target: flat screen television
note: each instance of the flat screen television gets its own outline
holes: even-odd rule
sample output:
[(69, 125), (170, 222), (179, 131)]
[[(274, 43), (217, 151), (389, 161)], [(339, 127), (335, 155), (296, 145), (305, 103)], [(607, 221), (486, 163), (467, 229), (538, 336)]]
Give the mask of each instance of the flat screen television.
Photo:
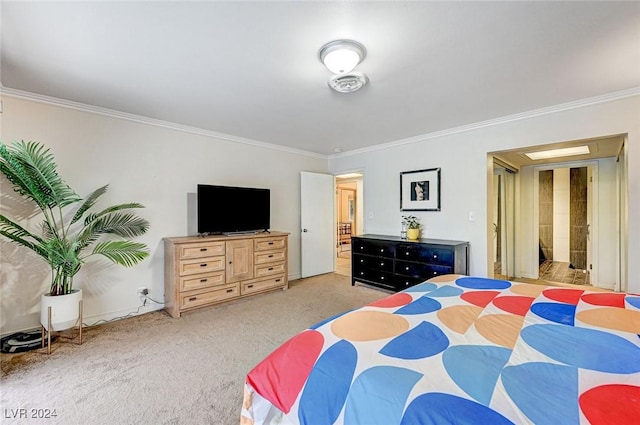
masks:
[(219, 234), (268, 230), (270, 226), (270, 189), (209, 185), (199, 184), (197, 188), (197, 230), (199, 234)]

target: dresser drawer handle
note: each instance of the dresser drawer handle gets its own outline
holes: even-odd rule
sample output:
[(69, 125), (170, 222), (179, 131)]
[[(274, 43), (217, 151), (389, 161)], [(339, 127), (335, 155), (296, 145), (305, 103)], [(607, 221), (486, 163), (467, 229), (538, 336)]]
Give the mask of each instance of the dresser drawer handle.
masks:
[(409, 282), (407, 280), (405, 283), (405, 286), (409, 286)]
[(434, 276), (437, 275), (437, 272), (434, 271), (433, 274)]
[(363, 263), (364, 263), (364, 259), (361, 259), (360, 262)]
[(275, 268), (271, 267), (267, 269), (270, 271), (275, 270), (273, 269)]
[(200, 264), (200, 267), (206, 267), (207, 265), (207, 263), (204, 263)]
[(209, 249), (205, 248), (200, 248), (200, 249), (201, 252), (205, 252)]
[(360, 272), (360, 275), (364, 275), (364, 272)]
[(203, 283), (207, 282), (207, 281), (206, 277), (205, 279), (201, 279), (200, 282)]
[(383, 266), (384, 266), (384, 262), (381, 262), (380, 265)]
[(405, 270), (409, 270), (409, 269), (408, 265), (405, 269)]
[(405, 253), (406, 257), (407, 256), (411, 254), (408, 252)]
[(384, 252), (384, 249), (380, 249), (380, 252)]
[(434, 254), (433, 257), (435, 259), (439, 258), (438, 257), (438, 256)]
[(194, 301), (198, 298), (196, 297), (191, 297), (190, 296), (189, 301)]
[(279, 278), (275, 280), (275, 282), (279, 282), (282, 280)]
[(268, 254), (268, 258), (273, 258), (273, 254), (269, 255)]
[(381, 276), (381, 280), (384, 280), (386, 278), (383, 276)]
[(360, 250), (363, 250), (365, 248), (362, 246), (360, 246)]
[(227, 289), (226, 292), (229, 293), (233, 292), (233, 289)]
[(254, 285), (252, 284), (248, 285), (247, 284), (247, 288), (253, 288)]
[(268, 245), (272, 245), (275, 243), (273, 242), (269, 242)]

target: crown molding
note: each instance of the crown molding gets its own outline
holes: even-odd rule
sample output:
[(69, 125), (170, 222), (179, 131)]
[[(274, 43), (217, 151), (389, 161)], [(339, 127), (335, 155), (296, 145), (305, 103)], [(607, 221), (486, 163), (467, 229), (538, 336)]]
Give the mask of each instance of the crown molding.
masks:
[(0, 87), (0, 94), (11, 97), (29, 100), (37, 102), (115, 118), (169, 129), (226, 141), (248, 145), (300, 155), (324, 159), (328, 159), (327, 155), (317, 153), (288, 147), (213, 131), (133, 114), (67, 100), (39, 94), (5, 87)]
[(474, 130), (532, 118), (536, 117), (580, 108), (613, 101), (640, 95), (640, 87), (635, 87), (630, 89), (614, 92), (599, 96), (579, 100), (534, 110), (493, 119), (471, 124), (411, 137), (373, 146), (329, 155), (328, 158), (332, 159), (370, 152), (387, 149), (432, 139), (466, 132)]

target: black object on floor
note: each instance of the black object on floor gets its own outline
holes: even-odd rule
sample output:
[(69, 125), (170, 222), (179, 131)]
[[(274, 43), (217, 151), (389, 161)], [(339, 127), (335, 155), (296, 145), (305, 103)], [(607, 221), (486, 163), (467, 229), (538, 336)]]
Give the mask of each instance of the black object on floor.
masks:
[(1, 350), (4, 353), (16, 353), (28, 351), (42, 347), (42, 341), (41, 330), (14, 333), (5, 337), (0, 340)]

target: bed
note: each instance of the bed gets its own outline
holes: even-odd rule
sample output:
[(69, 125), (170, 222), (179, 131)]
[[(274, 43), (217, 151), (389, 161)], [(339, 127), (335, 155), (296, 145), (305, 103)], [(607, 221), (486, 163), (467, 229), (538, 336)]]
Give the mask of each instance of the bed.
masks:
[(410, 425), (447, 424), (639, 424), (640, 416), (640, 296), (622, 293), (592, 292), (580, 289), (552, 287), (457, 275), (445, 275), (430, 280), (362, 307), (325, 320), (291, 338), (252, 369), (246, 377), (241, 424), (265, 425), (282, 424)]

